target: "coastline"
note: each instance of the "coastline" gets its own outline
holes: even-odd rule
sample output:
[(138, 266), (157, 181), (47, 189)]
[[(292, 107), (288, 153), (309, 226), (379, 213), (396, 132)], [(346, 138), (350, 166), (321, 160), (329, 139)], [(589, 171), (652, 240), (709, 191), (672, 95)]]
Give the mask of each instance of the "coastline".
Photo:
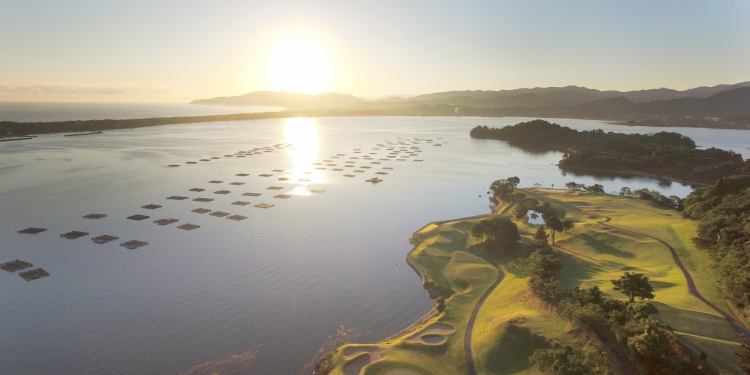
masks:
[(635, 123), (631, 120), (614, 118), (603, 116), (567, 116), (530, 112), (517, 112), (492, 109), (458, 107), (446, 105), (413, 105), (413, 106), (361, 108), (343, 109), (291, 110), (269, 112), (255, 112), (194, 116), (149, 117), (145, 118), (81, 120), (38, 122), (0, 121), (0, 139), (41, 134), (80, 132), (89, 132), (180, 124), (271, 119), (295, 117), (343, 117), (347, 116), (358, 117), (386, 116), (449, 117), (476, 117), (483, 118), (522, 117), (557, 118), (591, 120), (597, 120), (629, 126), (684, 127), (693, 128), (750, 130), (746, 128), (730, 127), (705, 127), (692, 124), (666, 124), (648, 123), (644, 120)]

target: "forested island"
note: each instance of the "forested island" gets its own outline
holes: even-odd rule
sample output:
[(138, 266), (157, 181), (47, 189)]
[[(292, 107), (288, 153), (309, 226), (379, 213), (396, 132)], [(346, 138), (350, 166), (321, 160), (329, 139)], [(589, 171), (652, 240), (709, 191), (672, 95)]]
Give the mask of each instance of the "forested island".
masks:
[(600, 130), (580, 131), (542, 120), (534, 120), (502, 128), (490, 128), (486, 126), (477, 126), (470, 131), (471, 138), (503, 140), (514, 146), (531, 151), (562, 151), (563, 156), (559, 163), (559, 168), (573, 172), (594, 172), (640, 174), (648, 175), (700, 184), (712, 183), (718, 179), (748, 171), (748, 162), (735, 152), (715, 148), (701, 149), (697, 148), (693, 140), (677, 133), (669, 132), (660, 132), (653, 134), (627, 134), (607, 132)]

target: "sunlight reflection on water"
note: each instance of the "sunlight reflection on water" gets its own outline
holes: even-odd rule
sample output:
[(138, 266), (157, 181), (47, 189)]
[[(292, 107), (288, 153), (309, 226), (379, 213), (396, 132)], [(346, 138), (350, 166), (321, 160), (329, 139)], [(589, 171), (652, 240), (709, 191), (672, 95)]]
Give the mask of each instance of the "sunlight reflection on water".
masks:
[(293, 195), (307, 196), (312, 195), (308, 187), (312, 184), (320, 184), (325, 182), (324, 175), (321, 170), (315, 169), (314, 161), (318, 160), (319, 148), (319, 140), (316, 120), (309, 118), (291, 118), (285, 120), (283, 125), (284, 133), (284, 142), (293, 145), (293, 147), (287, 148), (286, 151), (290, 159), (291, 168), (287, 174), (288, 179), (298, 185), (291, 190)]

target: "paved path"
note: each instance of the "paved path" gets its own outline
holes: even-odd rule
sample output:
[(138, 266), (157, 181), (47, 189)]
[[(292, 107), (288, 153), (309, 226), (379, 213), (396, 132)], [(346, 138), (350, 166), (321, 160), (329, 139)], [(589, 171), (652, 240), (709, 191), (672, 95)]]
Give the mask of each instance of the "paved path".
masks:
[(612, 229), (634, 234), (652, 239), (660, 243), (669, 249), (674, 261), (682, 272), (686, 280), (689, 294), (700, 300), (723, 317), (738, 333), (742, 341), (750, 340), (750, 330), (732, 316), (727, 313), (708, 300), (699, 292), (691, 275), (679, 257), (676, 251), (670, 244), (663, 240), (654, 236), (644, 233), (613, 226), (607, 223), (612, 219), (608, 217), (599, 224)]
[[(476, 375), (476, 367), (473, 359), (472, 338), (474, 324), (479, 312), (487, 299), (501, 282), (504, 277), (504, 273), (498, 265), (494, 265), (498, 273), (497, 279), (488, 287), (473, 309), (465, 331), (464, 340), (464, 350), (467, 369), (467, 375)], [(502, 210), (499, 214), (503, 215), (507, 213), (513, 205), (512, 202)]]

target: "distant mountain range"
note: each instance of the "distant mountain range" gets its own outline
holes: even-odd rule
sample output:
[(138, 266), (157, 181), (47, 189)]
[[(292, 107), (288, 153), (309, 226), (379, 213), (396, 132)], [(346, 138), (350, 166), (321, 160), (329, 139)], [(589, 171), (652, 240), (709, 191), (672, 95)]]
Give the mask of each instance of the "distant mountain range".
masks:
[[(344, 94), (332, 93), (315, 95), (267, 91), (261, 91), (235, 96), (196, 100), (194, 104), (206, 104), (246, 106), (276, 106), (296, 110), (376, 110), (387, 114), (389, 110), (398, 113), (416, 111), (425, 115), (451, 113), (482, 116), (527, 116), (595, 118), (626, 121), (636, 124), (640, 121), (659, 119), (662, 125), (676, 125), (669, 122), (701, 121), (735, 121), (738, 116), (743, 124), (739, 126), (728, 123), (717, 127), (750, 127), (750, 81), (728, 85), (704, 86), (686, 90), (677, 90), (664, 88), (632, 91), (605, 91), (575, 86), (536, 88), (491, 91), (485, 90), (439, 92), (403, 98), (366, 99)], [(703, 126), (698, 123), (684, 126)]]
[(351, 95), (334, 93), (317, 94), (317, 95), (298, 93), (270, 91), (259, 91), (241, 95), (194, 100), (191, 104), (217, 105), (250, 106), (264, 106), (283, 107), (291, 109), (318, 109), (350, 107), (363, 104), (365, 100)]

